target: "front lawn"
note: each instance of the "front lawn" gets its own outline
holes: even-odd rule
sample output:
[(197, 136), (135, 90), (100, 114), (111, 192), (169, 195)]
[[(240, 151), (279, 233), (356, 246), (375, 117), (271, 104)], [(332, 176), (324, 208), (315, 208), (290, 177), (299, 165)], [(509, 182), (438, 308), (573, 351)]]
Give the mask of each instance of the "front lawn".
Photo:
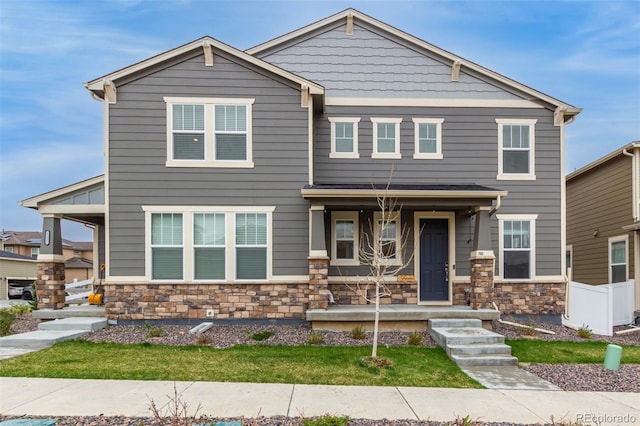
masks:
[(394, 366), (380, 369), (363, 366), (359, 361), (361, 357), (370, 355), (370, 347), (268, 346), (236, 346), (225, 349), (217, 349), (207, 346), (192, 346), (180, 347), (144, 344), (130, 345), (71, 341), (58, 344), (51, 348), (6, 360), (0, 361), (0, 376), (102, 379), (279, 383), (379, 386), (404, 386), (470, 388), (482, 388), (479, 384), (467, 376), (449, 359), (441, 348), (393, 347), (379, 347), (379, 355), (392, 361)]
[[(507, 340), (505, 343), (512, 347), (512, 355), (518, 358), (519, 362), (556, 364), (557, 363), (603, 363), (606, 351), (607, 343), (603, 342), (589, 341), (578, 342), (564, 341), (548, 341), (538, 340), (519, 339), (515, 340)], [(623, 349), (621, 362), (629, 364), (640, 364), (640, 346), (620, 345)]]

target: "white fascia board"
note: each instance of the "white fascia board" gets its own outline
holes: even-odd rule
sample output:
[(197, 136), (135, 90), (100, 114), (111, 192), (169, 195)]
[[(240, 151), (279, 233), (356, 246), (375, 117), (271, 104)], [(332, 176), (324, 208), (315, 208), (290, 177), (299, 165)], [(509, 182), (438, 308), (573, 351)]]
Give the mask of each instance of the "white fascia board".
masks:
[(95, 177), (82, 181), (63, 187), (23, 200), (19, 202), (20, 206), (37, 209), (39, 204), (48, 200), (62, 196), (66, 194), (84, 189), (100, 183), (104, 183), (105, 179), (103, 174)]
[(382, 194), (392, 197), (405, 198), (483, 198), (492, 199), (498, 197), (506, 197), (509, 191), (465, 191), (443, 190), (397, 190), (353, 189), (318, 189), (308, 188), (301, 190), (302, 196), (306, 198), (363, 198), (376, 197)]
[(39, 207), (38, 210), (41, 214), (60, 214), (64, 215), (77, 214), (105, 214), (105, 204), (53, 204), (51, 205), (44, 205)]
[(92, 92), (99, 92), (103, 91), (105, 81), (115, 81), (131, 74), (161, 63), (177, 56), (195, 49), (200, 49), (206, 44), (210, 46), (215, 50), (220, 50), (296, 83), (301, 86), (306, 85), (310, 94), (324, 94), (324, 87), (316, 83), (303, 78), (232, 47), (216, 40), (208, 36), (202, 38), (157, 55), (132, 65), (88, 82), (83, 85)]
[(353, 9), (348, 9), (341, 12), (279, 37), (246, 50), (247, 54), (254, 55), (305, 34), (340, 20), (346, 21), (347, 17), (351, 16), (368, 24), (379, 28), (419, 47), (432, 52), (454, 63), (458, 62), (460, 67), (464, 67), (491, 78), (557, 107), (567, 107), (567, 119), (576, 115), (581, 110), (518, 82), (463, 58), (429, 43), (421, 39)]

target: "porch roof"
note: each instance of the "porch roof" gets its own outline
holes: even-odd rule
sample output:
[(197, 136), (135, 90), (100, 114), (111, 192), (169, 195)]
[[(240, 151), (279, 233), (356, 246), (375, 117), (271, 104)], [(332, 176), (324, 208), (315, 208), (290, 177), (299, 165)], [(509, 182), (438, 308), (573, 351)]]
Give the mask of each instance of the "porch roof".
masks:
[(105, 204), (104, 175), (100, 175), (95, 177), (88, 179), (63, 187), (23, 200), (19, 202), (21, 206), (37, 210), (40, 214), (54, 214), (61, 215), (63, 218), (83, 223), (96, 224), (100, 225), (104, 224)]
[(332, 200), (337, 203), (343, 203), (348, 200), (356, 199), (360, 202), (366, 199), (374, 200), (381, 195), (409, 201), (413, 204), (428, 202), (432, 204), (463, 205), (484, 205), (491, 204), (492, 200), (507, 196), (508, 191), (493, 188), (475, 184), (335, 184), (317, 184), (315, 185), (306, 185), (301, 189), (302, 196), (306, 199), (327, 201)]

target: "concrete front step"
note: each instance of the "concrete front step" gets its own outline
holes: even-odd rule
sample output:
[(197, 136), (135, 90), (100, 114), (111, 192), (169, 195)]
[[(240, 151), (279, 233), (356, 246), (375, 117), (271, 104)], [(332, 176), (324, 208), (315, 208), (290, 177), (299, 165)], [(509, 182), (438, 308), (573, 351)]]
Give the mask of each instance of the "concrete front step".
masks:
[(63, 341), (74, 339), (88, 333), (88, 331), (82, 330), (40, 330), (31, 332), (18, 334), (2, 337), (0, 339), (0, 347), (5, 347), (29, 349), (41, 349), (46, 348)]
[(438, 344), (444, 347), (448, 345), (492, 344), (504, 344), (505, 337), (499, 334), (490, 331), (480, 327), (457, 327), (455, 328), (433, 328), (430, 330), (432, 335)]
[(457, 355), (511, 355), (511, 347), (505, 344), (489, 344), (479, 343), (481, 344), (457, 345), (447, 345), (445, 349), (448, 356)]
[(95, 331), (107, 327), (107, 321), (105, 318), (91, 317), (68, 317), (70, 318), (58, 319), (51, 321), (43, 322), (38, 325), (38, 330), (70, 330)]
[(62, 309), (55, 310), (53, 309), (39, 309), (32, 312), (32, 317), (38, 319), (48, 320), (75, 317), (93, 317), (106, 318), (104, 305), (80, 305), (78, 306), (69, 306)]
[(450, 355), (450, 358), (461, 367), (474, 366), (518, 366), (518, 359), (510, 355)]
[(429, 328), (449, 328), (472, 327), (482, 327), (482, 321), (479, 319), (468, 318), (452, 319), (443, 319), (435, 318), (429, 320)]

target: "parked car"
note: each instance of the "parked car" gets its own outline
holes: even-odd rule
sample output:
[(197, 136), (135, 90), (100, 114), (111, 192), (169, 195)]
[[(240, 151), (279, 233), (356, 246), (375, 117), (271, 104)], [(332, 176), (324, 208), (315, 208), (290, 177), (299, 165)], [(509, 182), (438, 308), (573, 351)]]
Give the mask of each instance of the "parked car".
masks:
[(8, 295), (10, 299), (14, 299), (33, 300), (34, 296), (34, 291), (30, 283), (22, 283), (16, 282), (12, 283), (10, 282), (8, 286)]

